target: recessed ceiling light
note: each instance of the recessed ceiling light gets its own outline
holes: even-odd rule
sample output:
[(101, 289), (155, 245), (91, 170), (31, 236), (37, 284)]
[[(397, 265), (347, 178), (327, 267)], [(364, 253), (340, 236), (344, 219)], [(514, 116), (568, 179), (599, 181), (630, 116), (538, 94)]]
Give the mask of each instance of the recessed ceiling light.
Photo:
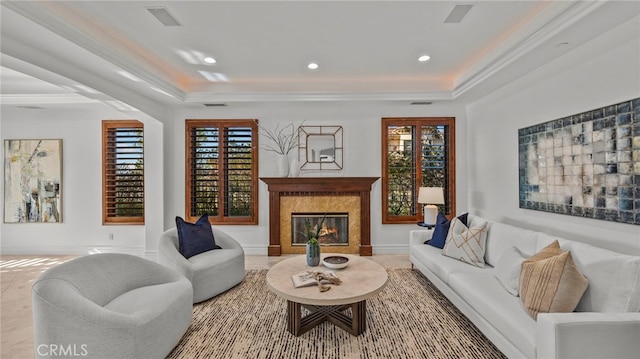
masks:
[(205, 57), (203, 60), (207, 63), (212, 64), (216, 63), (216, 60), (214, 58), (210, 57)]
[(428, 55), (423, 55), (418, 58), (418, 61), (422, 62), (426, 62), (426, 61), (430, 60), (430, 56)]
[(316, 63), (309, 63), (307, 67), (312, 70), (318, 69), (319, 65)]

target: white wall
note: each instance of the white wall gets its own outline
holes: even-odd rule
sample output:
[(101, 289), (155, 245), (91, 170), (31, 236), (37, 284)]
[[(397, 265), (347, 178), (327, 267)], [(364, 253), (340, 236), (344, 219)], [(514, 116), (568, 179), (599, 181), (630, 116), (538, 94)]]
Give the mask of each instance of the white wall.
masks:
[[(344, 135), (344, 158), (343, 171), (301, 172), (301, 176), (381, 176), (381, 117), (456, 116), (457, 152), (466, 153), (465, 108), (452, 102), (427, 106), (414, 106), (383, 103), (312, 102), (314, 103), (232, 104), (228, 108), (200, 109), (183, 109), (175, 112), (171, 123), (165, 123), (165, 229), (175, 226), (175, 216), (185, 216), (184, 183), (184, 119), (212, 119), (251, 118), (260, 120), (261, 127), (274, 128), (278, 124), (285, 125), (291, 122), (298, 125), (304, 121), (304, 125), (342, 125)], [(371, 200), (372, 216), (371, 241), (375, 253), (407, 253), (408, 231), (419, 228), (415, 225), (381, 225), (381, 179), (372, 186)], [(240, 242), (248, 254), (265, 254), (268, 243), (268, 222), (269, 218), (267, 185), (259, 181), (259, 226), (229, 225), (222, 228)], [(466, 208), (466, 164), (463, 156), (457, 159), (458, 197), (457, 209), (462, 210)], [(274, 156), (272, 152), (261, 150), (259, 154), (259, 177), (275, 176)], [(267, 141), (261, 137), (260, 142)]]
[[(106, 106), (96, 104), (89, 109), (76, 111), (47, 109), (41, 110), (31, 110), (5, 105), (2, 109), (1, 117), (2, 139), (32, 139), (41, 138), (62, 139), (62, 223), (54, 224), (29, 223), (25, 224), (2, 224), (1, 233), (1, 254), (85, 254), (96, 250), (129, 252), (143, 255), (145, 247), (145, 226), (134, 226), (124, 225), (102, 226), (102, 187), (101, 120), (130, 118)], [(147, 146), (147, 179), (152, 179), (151, 171), (153, 160), (149, 161), (149, 149)], [(145, 132), (149, 131), (154, 127), (145, 125)], [(108, 239), (108, 233), (113, 233), (113, 240)]]
[[(342, 125), (344, 130), (344, 171), (302, 172), (302, 176), (381, 176), (381, 117), (457, 116), (458, 152), (466, 152), (464, 106), (447, 103), (428, 106), (413, 106), (383, 103), (367, 103), (323, 102), (314, 103), (239, 104), (222, 109), (177, 109), (162, 122), (139, 117), (145, 124), (146, 225), (142, 226), (102, 225), (101, 208), (101, 120), (134, 118), (98, 104), (82, 111), (57, 110), (29, 110), (3, 105), (0, 128), (3, 139), (20, 138), (61, 138), (63, 142), (63, 222), (59, 224), (2, 224), (0, 242), (2, 254), (83, 254), (94, 250), (126, 252), (143, 255), (152, 258), (156, 255), (156, 241), (162, 231), (175, 225), (175, 215), (184, 216), (184, 120), (194, 118), (257, 118), (263, 126), (270, 127), (291, 122), (309, 125)], [(381, 180), (372, 186), (372, 243), (375, 253), (405, 253), (408, 242), (408, 231), (418, 228), (414, 225), (381, 225)], [(265, 254), (268, 243), (268, 195), (266, 185), (259, 181), (259, 226), (225, 225), (224, 230), (235, 236), (249, 254)], [(458, 159), (457, 165), (458, 177), (458, 210), (466, 208), (466, 188), (465, 161)], [(266, 177), (275, 175), (272, 152), (260, 150), (259, 176)], [(109, 232), (114, 234), (113, 241), (108, 239)]]
[(518, 162), (517, 129), (635, 98), (640, 97), (640, 40), (638, 36), (638, 24), (640, 20), (636, 17), (552, 62), (534, 71), (503, 88), (468, 106), (469, 137), (468, 160), (469, 210), (484, 217), (537, 230), (542, 230), (554, 235), (586, 242), (624, 252), (640, 254), (640, 230), (638, 226), (536, 211), (519, 209), (518, 198)]

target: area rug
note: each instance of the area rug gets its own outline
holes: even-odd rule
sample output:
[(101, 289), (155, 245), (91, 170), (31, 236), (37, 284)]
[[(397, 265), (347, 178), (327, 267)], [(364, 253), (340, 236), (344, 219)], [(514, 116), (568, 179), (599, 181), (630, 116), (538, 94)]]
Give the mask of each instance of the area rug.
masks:
[(382, 292), (367, 301), (367, 331), (362, 335), (355, 337), (329, 323), (324, 323), (299, 337), (292, 336), (286, 329), (286, 301), (271, 293), (266, 285), (266, 270), (250, 270), (242, 283), (225, 293), (214, 298), (194, 306), (194, 316), (190, 327), (168, 358), (311, 358), (320, 359), (373, 358), (507, 358), (420, 273), (410, 269), (388, 269), (389, 282)]

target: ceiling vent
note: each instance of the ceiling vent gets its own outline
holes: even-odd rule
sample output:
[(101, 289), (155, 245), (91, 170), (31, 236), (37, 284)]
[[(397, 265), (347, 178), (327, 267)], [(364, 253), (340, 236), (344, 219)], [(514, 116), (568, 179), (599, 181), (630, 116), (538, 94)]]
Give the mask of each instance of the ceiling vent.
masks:
[(227, 107), (227, 104), (225, 103), (205, 103), (204, 106), (209, 107)]
[(430, 105), (434, 102), (428, 101), (413, 101), (415, 102), (411, 102), (410, 105)]
[(147, 10), (159, 21), (165, 26), (169, 27), (170, 26), (182, 26), (177, 20), (176, 18), (171, 15), (165, 7), (148, 7)]
[(35, 110), (39, 110), (44, 109), (43, 107), (32, 105), (25, 105), (23, 106), (17, 106), (17, 108), (26, 109)]
[(456, 5), (451, 12), (444, 21), (444, 23), (460, 23), (470, 10), (473, 6), (474, 5)]

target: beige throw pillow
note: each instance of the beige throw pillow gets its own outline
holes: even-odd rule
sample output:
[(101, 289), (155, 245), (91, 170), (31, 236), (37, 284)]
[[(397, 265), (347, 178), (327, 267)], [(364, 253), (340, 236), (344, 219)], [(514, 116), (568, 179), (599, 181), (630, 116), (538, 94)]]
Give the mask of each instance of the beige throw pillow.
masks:
[(487, 222), (483, 222), (472, 227), (467, 227), (459, 218), (454, 218), (451, 222), (450, 227), (445, 244), (442, 251), (442, 254), (482, 268), (485, 266), (484, 256), (486, 247), (487, 227)]
[(523, 262), (521, 271), (519, 293), (522, 301), (530, 316), (536, 320), (538, 313), (571, 312), (575, 309), (588, 285), (588, 279), (582, 275), (575, 265), (570, 252), (561, 250), (558, 241), (554, 242)]

